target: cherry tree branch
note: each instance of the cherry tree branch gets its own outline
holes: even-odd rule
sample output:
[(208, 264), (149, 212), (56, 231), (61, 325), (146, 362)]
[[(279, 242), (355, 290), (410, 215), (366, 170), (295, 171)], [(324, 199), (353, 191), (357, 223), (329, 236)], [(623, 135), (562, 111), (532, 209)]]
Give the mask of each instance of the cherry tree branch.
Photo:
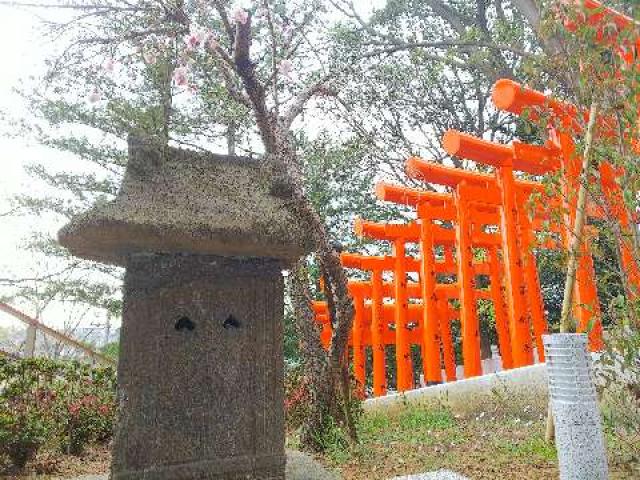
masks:
[(94, 37), (82, 39), (77, 42), (80, 44), (105, 44), (103, 45), (118, 43), (124, 41), (134, 40), (139, 38), (143, 38), (152, 35), (161, 35), (181, 33), (184, 34), (188, 33), (188, 28), (180, 28), (178, 29), (170, 27), (166, 27), (162, 28), (156, 28), (134, 32), (118, 37)]
[[(472, 48), (485, 48), (498, 51), (507, 51), (518, 55), (525, 58), (529, 58), (535, 55), (522, 49), (513, 47), (508, 45), (498, 44), (494, 44), (490, 42), (476, 41), (470, 41), (442, 40), (444, 41), (424, 42), (393, 42), (393, 45), (386, 47), (367, 53), (368, 56), (372, 56), (395, 53), (401, 51), (419, 48), (427, 48), (444, 49), (453, 47)], [(372, 41), (367, 43), (368, 45), (381, 46), (386, 45), (381, 42)]]
[(251, 101), (245, 92), (238, 89), (235, 81), (237, 77), (235, 77), (236, 74), (233, 62), (229, 63), (230, 59), (222, 49), (219, 46), (220, 52), (216, 51), (220, 57), (225, 56), (227, 60), (221, 60), (219, 67), (221, 72), (228, 92), (233, 99), (247, 108), (251, 110), (252, 106)]
[(214, 0), (214, 5), (219, 15), (228, 38), (229, 42), (229, 47), (230, 51), (235, 41), (235, 32), (233, 27), (230, 22), (226, 11), (220, 0)]
[(109, 12), (121, 12), (146, 10), (146, 7), (135, 6), (127, 3), (126, 5), (120, 7), (112, 5), (107, 5), (98, 3), (94, 4), (67, 4), (55, 3), (33, 2), (25, 2), (0, 0), (0, 5), (16, 8), (36, 8), (49, 9), (72, 10), (85, 10)]
[(456, 10), (439, 0), (426, 0), (425, 2), (431, 9), (434, 13), (442, 18), (459, 34), (465, 33), (467, 26), (471, 24), (471, 20), (459, 14)]
[(254, 111), (256, 121), (264, 143), (267, 148), (275, 146), (277, 142), (275, 128), (275, 120), (266, 105), (266, 100), (265, 87), (259, 80), (256, 75), (255, 66), (250, 58), (251, 36), (251, 17), (250, 15), (245, 23), (237, 22), (236, 26), (235, 39), (233, 53), (233, 58), (235, 70), (241, 79)]
[(309, 86), (297, 95), (282, 118), (281, 123), (285, 128), (290, 128), (294, 120), (303, 112), (306, 105), (313, 96), (320, 94), (334, 95), (332, 91), (330, 93), (327, 83), (334, 75), (333, 73), (329, 73), (317, 82)]
[(279, 102), (277, 85), (278, 79), (277, 50), (277, 41), (271, 11), (268, 4), (268, 0), (263, 0), (263, 9), (265, 10), (269, 32), (271, 39), (271, 53), (272, 57), (271, 61), (272, 67), (272, 73), (270, 81), (273, 95), (275, 116), (279, 116)]

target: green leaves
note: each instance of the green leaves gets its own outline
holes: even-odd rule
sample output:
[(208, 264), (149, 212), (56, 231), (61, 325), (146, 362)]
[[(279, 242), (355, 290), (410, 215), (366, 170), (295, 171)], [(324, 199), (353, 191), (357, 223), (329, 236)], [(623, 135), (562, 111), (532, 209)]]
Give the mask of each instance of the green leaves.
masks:
[(115, 413), (115, 371), (111, 368), (94, 368), (89, 365), (76, 362), (61, 362), (44, 359), (11, 360), (0, 356), (0, 383), (4, 386), (0, 392), (0, 455), (7, 455), (15, 467), (21, 469), (33, 458), (39, 449), (45, 447), (59, 449), (67, 453), (79, 454), (88, 442), (105, 442), (112, 436)]

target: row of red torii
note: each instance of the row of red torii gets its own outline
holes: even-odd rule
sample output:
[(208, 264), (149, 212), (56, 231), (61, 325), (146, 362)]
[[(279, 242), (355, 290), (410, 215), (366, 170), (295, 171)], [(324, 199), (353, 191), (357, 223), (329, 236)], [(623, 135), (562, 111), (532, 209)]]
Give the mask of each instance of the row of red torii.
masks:
[[(355, 316), (350, 337), (354, 378), (363, 387), (367, 384), (366, 349), (371, 348), (373, 396), (387, 394), (387, 347), (394, 345), (396, 389), (401, 392), (415, 387), (412, 345), (420, 349), (424, 382), (431, 385), (459, 378), (451, 322), (459, 322), (464, 378), (483, 375), (478, 299), (492, 302), (498, 347), (504, 370), (533, 364), (535, 357), (544, 362), (542, 336), (548, 329), (538, 275), (535, 251), (542, 248), (569, 248), (575, 218), (582, 160), (576, 152), (574, 136), (583, 133), (578, 117), (585, 118), (585, 112), (505, 78), (494, 85), (493, 100), (496, 108), (533, 119), (549, 118), (549, 138), (543, 146), (514, 142), (510, 145), (498, 144), (455, 131), (446, 132), (442, 144), (448, 154), (493, 168), (492, 174), (467, 171), (413, 157), (406, 161), (407, 176), (439, 187), (438, 191), (419, 190), (380, 182), (375, 189), (378, 199), (416, 208), (415, 222), (380, 224), (357, 219), (354, 225), (358, 235), (391, 243), (392, 255), (376, 256), (342, 253), (343, 266), (367, 272), (370, 280), (351, 280), (348, 288), (354, 300)], [(605, 195), (605, 204), (588, 204), (587, 215), (591, 218), (615, 218), (620, 226), (621, 267), (627, 272), (630, 297), (635, 297), (640, 283), (640, 272), (634, 258), (631, 243), (633, 223), (617, 179), (624, 172), (603, 161), (598, 168), (600, 186)], [(578, 331), (588, 332), (592, 350), (603, 348), (602, 329), (590, 240), (598, 232), (588, 225), (579, 259), (573, 309)], [(554, 173), (560, 175), (561, 194), (550, 198), (543, 183), (520, 179), (513, 174), (517, 171), (536, 177)], [(314, 302), (313, 307), (325, 347), (329, 345), (332, 331), (327, 302)], [(409, 244), (418, 244), (420, 255), (412, 256), (407, 253)]]

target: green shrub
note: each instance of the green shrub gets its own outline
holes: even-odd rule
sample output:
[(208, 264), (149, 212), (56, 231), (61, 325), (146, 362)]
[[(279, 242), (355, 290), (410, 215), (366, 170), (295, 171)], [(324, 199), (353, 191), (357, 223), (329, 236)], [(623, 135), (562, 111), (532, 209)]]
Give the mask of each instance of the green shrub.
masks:
[(112, 368), (96, 368), (76, 362), (56, 361), (45, 359), (31, 359), (15, 360), (0, 357), (0, 455), (6, 456), (14, 467), (20, 469), (43, 447), (55, 448), (66, 453), (80, 454), (88, 443), (105, 442), (111, 438), (115, 415), (115, 374)]
[(37, 411), (30, 406), (24, 404), (16, 408), (2, 408), (0, 415), (0, 452), (8, 457), (12, 464), (16, 468), (21, 469), (34, 457), (41, 446), (46, 442), (48, 427), (47, 423)]
[(605, 426), (615, 445), (614, 452), (617, 459), (623, 463), (633, 466), (640, 473), (640, 332), (628, 325), (611, 329), (608, 333), (607, 348), (598, 361), (597, 368), (601, 394), (604, 400), (603, 412), (605, 419)]

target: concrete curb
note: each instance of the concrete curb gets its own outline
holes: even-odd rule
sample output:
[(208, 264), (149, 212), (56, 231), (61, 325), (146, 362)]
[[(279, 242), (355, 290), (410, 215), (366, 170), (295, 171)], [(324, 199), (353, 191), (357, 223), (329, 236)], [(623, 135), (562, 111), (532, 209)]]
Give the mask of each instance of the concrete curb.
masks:
[(373, 411), (405, 406), (411, 404), (421, 404), (440, 403), (455, 409), (468, 409), (498, 396), (518, 397), (522, 402), (533, 401), (540, 402), (541, 397), (547, 403), (548, 389), (548, 381), (546, 364), (537, 364), (530, 366), (524, 367), (438, 385), (412, 390), (403, 394), (396, 393), (381, 397), (369, 399), (364, 402), (364, 411)]

